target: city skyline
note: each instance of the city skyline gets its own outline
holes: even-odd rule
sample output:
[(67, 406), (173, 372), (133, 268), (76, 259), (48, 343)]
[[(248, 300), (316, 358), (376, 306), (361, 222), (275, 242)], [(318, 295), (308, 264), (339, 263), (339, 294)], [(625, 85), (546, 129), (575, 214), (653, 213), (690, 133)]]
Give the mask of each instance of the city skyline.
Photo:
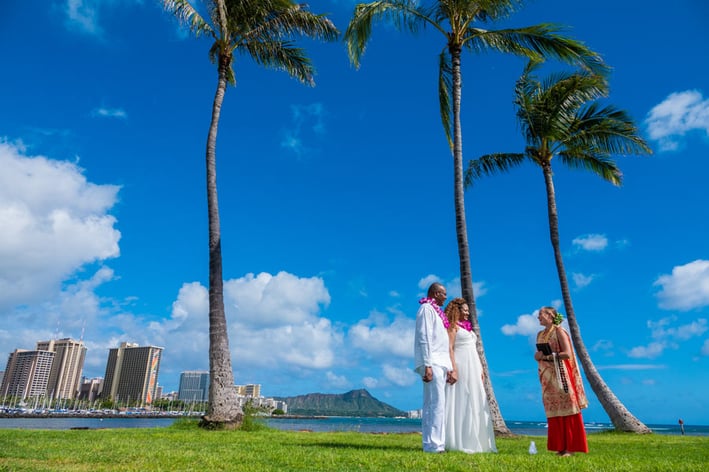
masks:
[(5, 399), (9, 394), (22, 400), (26, 398), (45, 397), (54, 400), (74, 399), (78, 394), (82, 379), (82, 372), (86, 352), (86, 348), (83, 342), (67, 338), (36, 342), (35, 350), (17, 348), (9, 354), (0, 383), (0, 393)]
[[(148, 405), (155, 401), (177, 393), (177, 400), (193, 402), (208, 402), (209, 386), (209, 371), (181, 371), (178, 389), (165, 391), (159, 381), (159, 359), (163, 349), (155, 346), (139, 346), (133, 343), (121, 342), (119, 346), (109, 349), (106, 365), (106, 376), (89, 378), (83, 374), (83, 362), (86, 352), (82, 338), (78, 341), (68, 338), (43, 341), (37, 341), (35, 350), (18, 348), (11, 352), (4, 371), (0, 371), (0, 394), (3, 398), (14, 397), (18, 401), (45, 397), (53, 401), (79, 399), (85, 394), (88, 400), (115, 400), (119, 405), (121, 397), (120, 392), (135, 391), (136, 380), (141, 384), (140, 377), (144, 386), (139, 388), (141, 393), (132, 397), (135, 405)], [(17, 372), (17, 363), (22, 364), (24, 357), (41, 367), (32, 366), (32, 372), (24, 372), (25, 381), (30, 387), (5, 388), (4, 381), (8, 372), (8, 384)], [(261, 384), (234, 384), (239, 397), (261, 398)], [(136, 356), (126, 356), (126, 351), (143, 353), (136, 366)], [(103, 388), (107, 376), (110, 380), (108, 384), (108, 392), (104, 393)], [(124, 400), (130, 405), (130, 394), (123, 394)], [(159, 392), (163, 394), (152, 399), (150, 392)], [(133, 364), (125, 368), (122, 363)]]

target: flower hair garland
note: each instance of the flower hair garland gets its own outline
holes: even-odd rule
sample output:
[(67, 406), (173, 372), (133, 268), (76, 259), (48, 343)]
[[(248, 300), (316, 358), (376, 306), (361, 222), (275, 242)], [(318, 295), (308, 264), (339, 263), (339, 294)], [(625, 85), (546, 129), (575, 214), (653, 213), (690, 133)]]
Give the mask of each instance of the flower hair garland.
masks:
[(419, 304), (429, 303), (436, 311), (441, 319), (445, 328), (448, 329), (450, 324), (448, 319), (446, 315), (433, 298), (423, 298), (419, 300)]
[(561, 324), (563, 320), (563, 316), (561, 313), (557, 312), (554, 317), (553, 320), (553, 324), (558, 326), (559, 325)]

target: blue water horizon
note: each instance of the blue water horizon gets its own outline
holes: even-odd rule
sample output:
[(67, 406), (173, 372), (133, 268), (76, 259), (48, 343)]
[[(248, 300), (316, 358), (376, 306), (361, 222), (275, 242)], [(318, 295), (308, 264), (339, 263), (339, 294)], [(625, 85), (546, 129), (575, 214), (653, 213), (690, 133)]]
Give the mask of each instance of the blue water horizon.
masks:
[[(268, 427), (280, 430), (322, 432), (354, 432), (388, 434), (421, 433), (421, 419), (399, 418), (335, 417), (267, 417), (262, 419)], [(175, 417), (155, 418), (126, 417), (120, 418), (74, 418), (0, 418), (0, 429), (47, 429), (56, 430), (89, 429), (140, 428), (153, 428), (168, 427), (180, 418)], [(524, 421), (506, 420), (507, 427), (515, 434), (527, 436), (546, 436), (547, 421)], [(679, 425), (647, 424), (655, 434), (681, 435)], [(691, 436), (709, 436), (709, 426), (684, 424), (685, 434)], [(585, 426), (587, 433), (591, 434), (614, 429), (611, 423), (586, 422)]]

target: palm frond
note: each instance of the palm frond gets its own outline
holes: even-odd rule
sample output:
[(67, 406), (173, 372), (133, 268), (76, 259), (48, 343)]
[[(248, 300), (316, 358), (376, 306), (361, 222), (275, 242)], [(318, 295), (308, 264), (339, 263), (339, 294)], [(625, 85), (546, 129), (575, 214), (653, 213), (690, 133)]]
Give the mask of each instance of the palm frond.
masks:
[(603, 107), (598, 103), (591, 103), (585, 109), (581, 110), (571, 128), (568, 146), (577, 147), (584, 145), (612, 155), (652, 154), (652, 150), (640, 135), (637, 127), (631, 117), (624, 111), (609, 105)]
[(466, 188), (472, 186), (474, 181), (482, 176), (505, 172), (516, 166), (524, 162), (526, 155), (518, 153), (495, 153), (484, 155), (474, 160), (469, 161), (468, 166), (464, 174), (464, 184)]
[(439, 93), (439, 102), (441, 118), (448, 143), (451, 150), (453, 150), (453, 138), (451, 98), (452, 97), (453, 83), (451, 57), (447, 47), (439, 54), (439, 79), (438, 83)]
[(594, 151), (586, 149), (568, 149), (563, 151), (558, 154), (560, 161), (569, 168), (586, 170), (594, 173), (603, 179), (617, 186), (621, 185), (622, 181), (622, 173), (613, 159), (606, 154), (593, 152)]
[(530, 64), (517, 82), (515, 90), (515, 103), (517, 110), (517, 117), (524, 133), (527, 146), (526, 155), (541, 165), (547, 165), (555, 155), (564, 165), (591, 171), (615, 185), (620, 185), (623, 176), (611, 156), (619, 155), (652, 153), (650, 149), (639, 135), (637, 127), (627, 113), (612, 106), (602, 106), (598, 100), (608, 95), (608, 82), (606, 78), (584, 70), (573, 72), (558, 72), (550, 75), (541, 81), (534, 75), (535, 65)]
[(437, 21), (441, 22), (450, 21), (452, 25), (456, 23), (461, 25), (470, 24), (474, 21), (478, 21), (482, 23), (492, 22), (504, 19), (512, 15), (524, 1), (522, 0), (441, 0), (437, 2)]
[(359, 68), (361, 58), (364, 53), (372, 31), (372, 26), (375, 21), (384, 20), (390, 21), (397, 29), (406, 29), (413, 33), (417, 32), (428, 23), (432, 23), (427, 10), (419, 6), (419, 2), (414, 0), (382, 0), (364, 4), (355, 5), (354, 13), (346, 30), (344, 36), (350, 60), (355, 67)]
[(304, 49), (295, 47), (293, 41), (270, 41), (268, 42), (250, 42), (238, 50), (243, 53), (247, 53), (255, 62), (266, 67), (284, 71), (301, 82), (313, 86), (314, 82), (313, 78), (314, 72), (314, 68)]
[(198, 37), (202, 34), (207, 33), (216, 38), (215, 30), (212, 27), (197, 11), (189, 2), (188, 0), (163, 0), (162, 2), (165, 10), (171, 13), (177, 18), (180, 23), (185, 24), (196, 37)]
[[(315, 14), (307, 10), (305, 5), (293, 4), (286, 2), (287, 6), (282, 9), (273, 9), (263, 12), (263, 18), (257, 18), (249, 30), (237, 35), (246, 38), (260, 38), (267, 37), (271, 39), (292, 39), (296, 36), (300, 36), (329, 41), (333, 41), (338, 38), (339, 32), (331, 20), (322, 15)], [(244, 25), (243, 20), (239, 24)], [(252, 15), (252, 22), (255, 15)], [(236, 27), (234, 31), (239, 31)]]
[(544, 23), (532, 26), (520, 28), (496, 30), (492, 31), (476, 28), (470, 28), (465, 38), (465, 46), (476, 52), (491, 50), (523, 56), (535, 60), (539, 60), (543, 58), (552, 58), (581, 67), (599, 75), (604, 75), (609, 72), (609, 68), (598, 54), (592, 51), (581, 42), (559, 34), (560, 28), (553, 24)]

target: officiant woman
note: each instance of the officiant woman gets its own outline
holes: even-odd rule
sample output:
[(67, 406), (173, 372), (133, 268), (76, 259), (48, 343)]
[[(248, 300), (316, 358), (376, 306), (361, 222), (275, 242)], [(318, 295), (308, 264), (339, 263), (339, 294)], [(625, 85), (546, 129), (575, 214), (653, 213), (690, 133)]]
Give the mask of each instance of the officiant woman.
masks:
[(554, 307), (542, 307), (538, 313), (539, 324), (545, 328), (537, 334), (537, 344), (549, 344), (552, 354), (545, 354), (538, 349), (533, 356), (538, 363), (538, 370), (542, 391), (542, 398), (547, 418), (548, 428), (547, 449), (563, 457), (569, 456), (576, 452), (588, 453), (588, 447), (581, 409), (586, 408), (588, 404), (569, 334), (560, 326), (563, 318)]

